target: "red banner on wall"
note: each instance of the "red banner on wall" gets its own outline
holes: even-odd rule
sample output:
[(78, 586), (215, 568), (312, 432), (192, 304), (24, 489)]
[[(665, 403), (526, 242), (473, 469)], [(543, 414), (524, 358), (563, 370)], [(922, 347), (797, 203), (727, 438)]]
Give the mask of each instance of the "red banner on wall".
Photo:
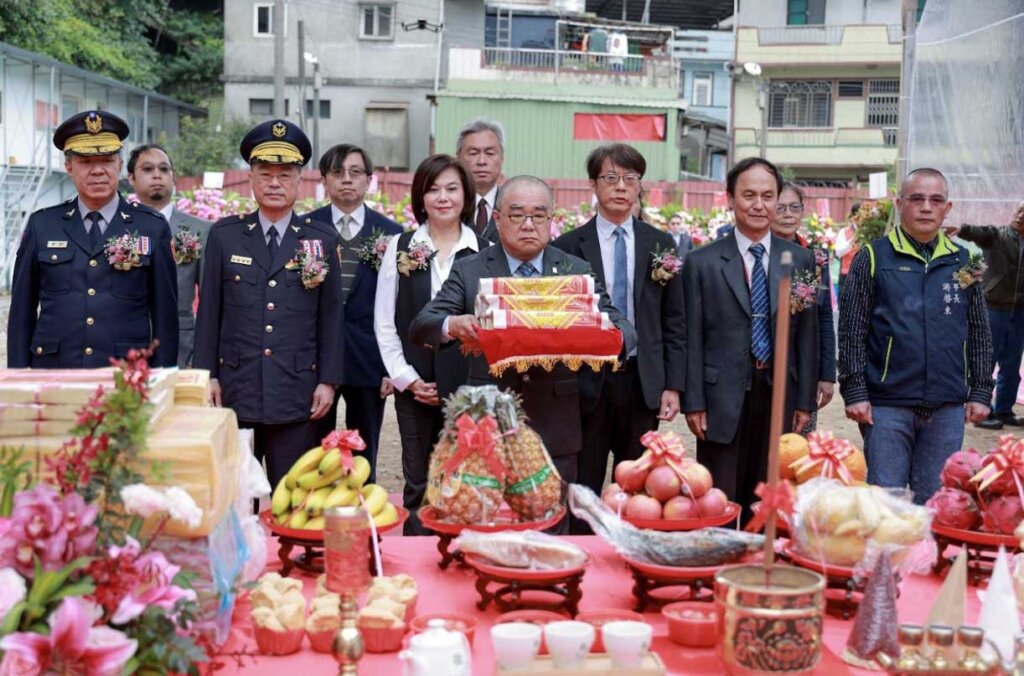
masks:
[(623, 141), (664, 141), (666, 133), (666, 119), (664, 114), (613, 114), (575, 113), (574, 118), (574, 140)]

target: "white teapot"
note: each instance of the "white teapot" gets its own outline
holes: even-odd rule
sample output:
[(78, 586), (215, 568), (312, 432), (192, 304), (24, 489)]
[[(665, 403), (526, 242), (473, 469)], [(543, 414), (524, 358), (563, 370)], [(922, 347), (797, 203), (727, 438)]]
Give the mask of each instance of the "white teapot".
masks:
[(429, 620), (427, 630), (411, 637), (408, 648), (399, 653), (398, 657), (406, 663), (404, 672), (405, 676), (437, 676), (442, 673), (448, 676), (471, 676), (471, 652), (467, 638), (462, 632), (445, 630), (445, 621), (440, 619)]

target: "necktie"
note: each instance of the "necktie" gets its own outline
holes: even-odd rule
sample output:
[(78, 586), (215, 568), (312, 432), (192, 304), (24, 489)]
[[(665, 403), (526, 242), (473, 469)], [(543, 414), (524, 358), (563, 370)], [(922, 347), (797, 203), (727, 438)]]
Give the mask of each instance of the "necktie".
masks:
[(612, 302), (624, 318), (628, 315), (628, 274), (626, 245), (624, 228), (620, 225), (612, 232), (616, 238), (614, 252), (614, 283), (612, 291)]
[(751, 338), (751, 351), (754, 357), (762, 362), (768, 362), (771, 352), (771, 341), (769, 325), (770, 307), (768, 282), (763, 263), (763, 257), (766, 251), (762, 243), (755, 243), (748, 249), (755, 259), (751, 275), (751, 303), (752, 315)]
[(354, 218), (350, 215), (347, 214), (342, 217), (341, 237), (347, 241), (352, 239), (355, 235), (354, 228)]
[(520, 277), (532, 277), (539, 273), (534, 266), (529, 262), (524, 262), (518, 266), (515, 272), (515, 276)]
[(267, 245), (271, 260), (272, 261), (275, 259), (278, 248), (278, 235), (276, 227), (272, 226), (269, 232), (268, 244)]
[(478, 235), (483, 233), (487, 226), (488, 222), (487, 203), (485, 199), (480, 199), (477, 206), (476, 223), (476, 231)]
[(102, 232), (99, 224), (101, 215), (98, 211), (92, 211), (87, 214), (85, 219), (92, 224), (88, 227), (87, 235), (88, 234), (91, 251), (95, 251), (102, 246)]

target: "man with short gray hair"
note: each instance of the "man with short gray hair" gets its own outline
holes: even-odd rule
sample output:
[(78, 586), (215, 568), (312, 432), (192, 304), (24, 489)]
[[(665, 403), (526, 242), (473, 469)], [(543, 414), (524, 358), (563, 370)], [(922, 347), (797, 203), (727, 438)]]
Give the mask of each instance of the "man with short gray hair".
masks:
[(500, 123), (479, 118), (462, 127), (458, 135), (456, 145), (456, 156), (470, 175), (474, 183), (476, 200), (474, 225), (478, 235), (494, 243), (499, 242), (493, 213), (497, 196), (497, 183), (501, 175), (504, 156), (504, 147), (505, 137), (503, 128)]

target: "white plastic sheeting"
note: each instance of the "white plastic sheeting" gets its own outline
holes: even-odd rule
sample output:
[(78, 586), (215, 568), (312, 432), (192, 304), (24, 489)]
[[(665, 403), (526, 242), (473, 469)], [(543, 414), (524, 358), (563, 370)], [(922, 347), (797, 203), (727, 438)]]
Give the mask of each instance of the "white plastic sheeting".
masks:
[(911, 81), (907, 156), (909, 169), (927, 166), (942, 170), (950, 180), (950, 196), (955, 205), (947, 223), (1008, 224), (1015, 205), (1024, 198), (1024, 0), (928, 0), (916, 34)]

